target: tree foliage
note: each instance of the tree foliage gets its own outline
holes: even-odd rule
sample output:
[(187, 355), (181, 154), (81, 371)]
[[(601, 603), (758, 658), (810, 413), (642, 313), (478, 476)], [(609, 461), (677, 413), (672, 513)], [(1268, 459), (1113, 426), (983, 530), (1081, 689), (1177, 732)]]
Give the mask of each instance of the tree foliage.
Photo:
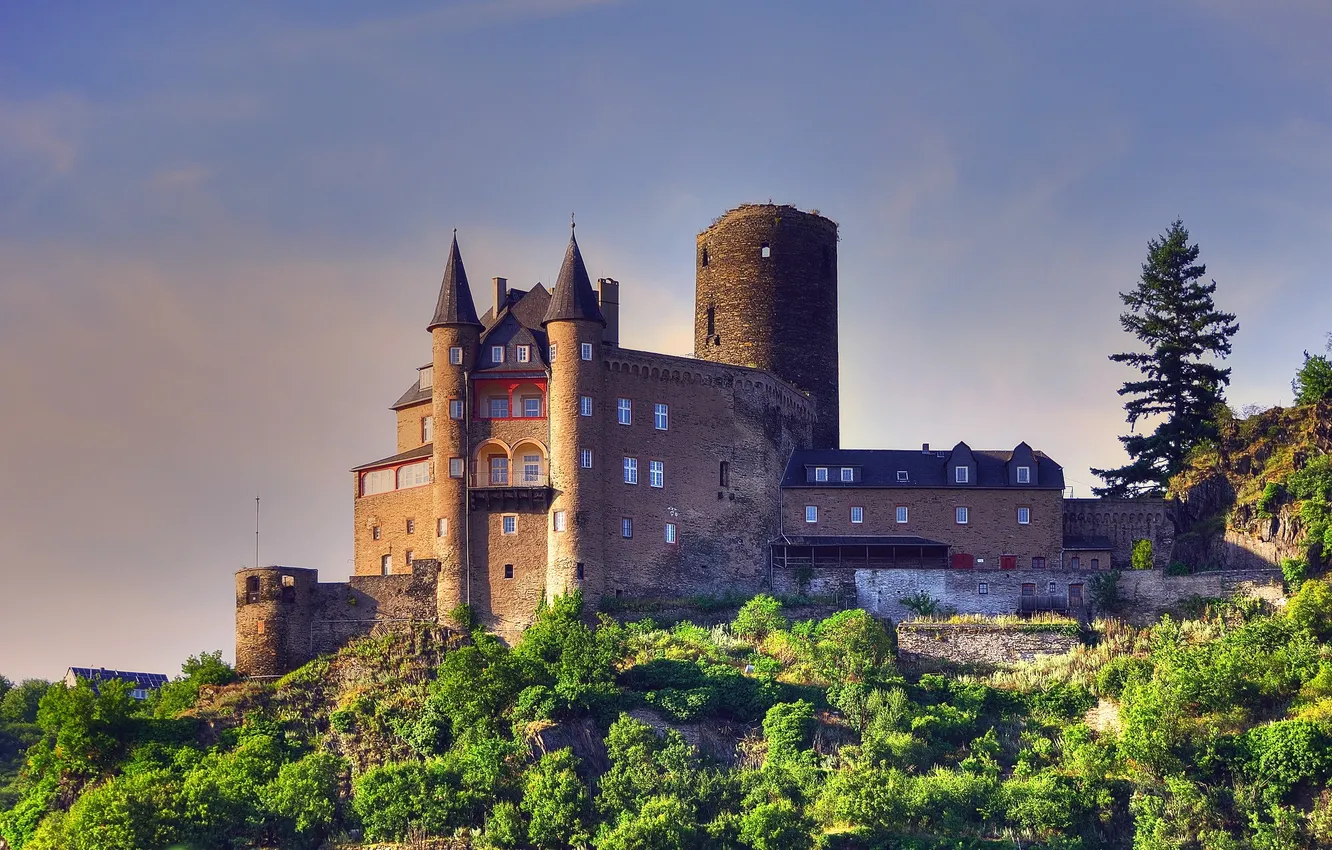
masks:
[[(1332, 358), (1322, 355), (1312, 355), (1306, 350), (1304, 354), (1304, 361), (1292, 382), (1292, 389), (1296, 405), (1306, 405), (1328, 400), (1332, 400)], [(1327, 351), (1332, 354), (1332, 333), (1328, 334)]]
[[(1128, 309), (1119, 316), (1122, 328), (1147, 345), (1147, 350), (1114, 354), (1109, 359), (1136, 368), (1142, 377), (1126, 382), (1118, 392), (1130, 399), (1124, 404), (1131, 433), (1120, 438), (1131, 460), (1124, 468), (1091, 471), (1106, 481), (1106, 486), (1094, 490), (1100, 496), (1162, 495), (1170, 477), (1182, 470), (1190, 449), (1215, 433), (1211, 421), (1215, 409), (1224, 402), (1223, 392), (1230, 379), (1230, 369), (1219, 367), (1206, 358), (1223, 358), (1231, 352), (1231, 337), (1239, 330), (1234, 315), (1217, 310), (1213, 298), (1217, 284), (1200, 284), (1207, 268), (1198, 262), (1199, 245), (1189, 243), (1189, 233), (1178, 219), (1161, 236), (1148, 242), (1148, 253), (1137, 288), (1119, 296)], [(1163, 418), (1151, 434), (1132, 432), (1140, 419)]]

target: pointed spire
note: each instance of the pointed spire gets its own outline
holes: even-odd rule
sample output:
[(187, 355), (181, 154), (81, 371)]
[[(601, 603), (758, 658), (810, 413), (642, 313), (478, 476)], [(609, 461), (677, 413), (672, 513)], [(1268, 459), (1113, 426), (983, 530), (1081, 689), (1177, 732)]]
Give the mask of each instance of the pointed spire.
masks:
[(473, 325), (482, 326), (478, 318), (458, 246), (455, 229), (434, 316), (427, 330), (443, 326)]
[(597, 321), (604, 327), (607, 323), (599, 307), (597, 295), (593, 288), (573, 231), (574, 226), (571, 215), (571, 237), (548, 309), (542, 323), (544, 325), (556, 320), (586, 320)]

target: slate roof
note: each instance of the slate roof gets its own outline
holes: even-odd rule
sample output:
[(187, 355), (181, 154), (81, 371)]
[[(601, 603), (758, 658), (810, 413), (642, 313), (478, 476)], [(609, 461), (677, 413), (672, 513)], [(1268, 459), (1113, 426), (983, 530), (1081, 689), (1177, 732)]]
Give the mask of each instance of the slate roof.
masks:
[(136, 689), (148, 690), (158, 688), (168, 683), (168, 677), (164, 674), (111, 670), (100, 668), (69, 667), (66, 676), (71, 673), (78, 679), (88, 680), (95, 687), (98, 682), (113, 680), (123, 681), (131, 685)]
[(577, 242), (572, 233), (550, 303), (542, 321), (542, 325), (557, 320), (591, 320), (599, 322), (604, 328), (606, 321), (600, 310), (597, 295), (593, 288)]
[(433, 443), (428, 443), (415, 449), (355, 467), (351, 471), (356, 472), (397, 463), (431, 457), (433, 453)]
[(480, 326), (458, 246), (455, 231), (441, 286), (434, 317), (426, 330), (432, 330), (436, 327), (454, 325), (473, 325)]
[(946, 547), (948, 544), (912, 535), (873, 535), (827, 536), (786, 535), (778, 542), (782, 545), (799, 546), (905, 546)]
[[(788, 463), (781, 487), (854, 488), (870, 487), (903, 488), (938, 487), (1009, 488), (1007, 466), (1013, 455), (1013, 451), (971, 450), (977, 468), (976, 483), (964, 485), (954, 485), (947, 479), (947, 463), (950, 450), (924, 452), (920, 450), (869, 450), (830, 449), (826, 450), (796, 450)], [(1022, 489), (1065, 489), (1062, 467), (1042, 452), (1033, 452), (1036, 462), (1035, 479), (1031, 485), (1014, 485)], [(806, 469), (810, 466), (825, 466), (830, 468), (829, 481), (816, 483), (807, 480)], [(860, 467), (859, 481), (842, 483), (836, 470), (841, 467)], [(908, 483), (897, 481), (897, 473), (900, 469), (908, 472)]]
[(389, 408), (393, 410), (396, 410), (414, 405), (432, 399), (432, 388), (421, 389), (419, 377), (410, 388)]
[(1113, 551), (1115, 545), (1108, 537), (1096, 536), (1065, 536), (1063, 540), (1063, 549), (1070, 551)]

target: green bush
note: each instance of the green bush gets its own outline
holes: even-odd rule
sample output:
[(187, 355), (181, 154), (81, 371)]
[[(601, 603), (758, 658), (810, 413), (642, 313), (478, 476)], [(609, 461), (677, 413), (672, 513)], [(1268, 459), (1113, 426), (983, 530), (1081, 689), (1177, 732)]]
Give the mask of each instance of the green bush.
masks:
[[(1332, 359), (1319, 355), (1310, 355), (1306, 349), (1304, 353), (1305, 360), (1292, 382), (1292, 388), (1296, 405), (1306, 405), (1332, 399)], [(1329, 350), (1332, 350), (1332, 341), (1329, 341)]]
[(812, 703), (803, 700), (792, 703), (779, 703), (768, 709), (763, 722), (764, 736), (768, 744), (767, 761), (774, 763), (793, 758), (800, 752), (810, 746), (815, 725)]
[(1325, 640), (1332, 636), (1332, 588), (1325, 581), (1314, 579), (1304, 581), (1299, 590), (1288, 602), (1285, 615), (1294, 624), (1320, 639)]
[(1133, 544), (1131, 555), (1131, 565), (1133, 570), (1151, 570), (1154, 566), (1153, 546), (1151, 539), (1140, 539)]
[(1271, 518), (1275, 514), (1286, 494), (1284, 485), (1279, 482), (1269, 482), (1265, 487), (1256, 504), (1258, 515), (1262, 518)]
[(787, 620), (781, 613), (782, 605), (776, 598), (765, 594), (759, 594), (751, 599), (742, 606), (731, 626), (733, 633), (740, 637), (756, 641), (762, 641), (769, 633), (787, 628)]
[(586, 819), (589, 806), (587, 788), (577, 774), (576, 761), (570, 749), (566, 748), (544, 755), (527, 774), (521, 808), (529, 816), (528, 836), (533, 845), (539, 848), (561, 848), (586, 844), (590, 836), (587, 829)]
[(1284, 579), (1289, 589), (1298, 590), (1307, 577), (1308, 563), (1305, 558), (1286, 558), (1281, 561), (1281, 568)]

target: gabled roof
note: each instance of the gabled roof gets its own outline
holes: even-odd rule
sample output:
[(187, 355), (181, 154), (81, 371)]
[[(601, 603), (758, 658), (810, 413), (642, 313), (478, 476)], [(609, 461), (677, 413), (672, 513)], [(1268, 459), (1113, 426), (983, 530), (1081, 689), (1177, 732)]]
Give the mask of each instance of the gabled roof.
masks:
[(431, 399), (433, 394), (431, 387), (421, 388), (419, 378), (412, 385), (389, 409), (397, 410), (415, 405)]
[(506, 313), (512, 313), (523, 326), (539, 330), (552, 295), (541, 283), (537, 283), (529, 291), (510, 287), (507, 291), (505, 301), (497, 317), (495, 306), (489, 307), (481, 318), (481, 322), (488, 330)]
[(585, 320), (598, 321), (604, 328), (606, 321), (600, 310), (597, 295), (593, 288), (576, 240), (571, 232), (571, 237), (548, 309), (542, 321), (543, 326), (551, 321), (564, 320)]
[(426, 330), (444, 326), (467, 325), (480, 326), (458, 246), (455, 231), (441, 286), (434, 317)]
[(163, 674), (110, 670), (103, 668), (70, 667), (67, 672), (67, 676), (71, 673), (78, 679), (88, 680), (95, 687), (98, 682), (113, 680), (119, 680), (130, 684), (137, 689), (154, 689), (160, 687), (168, 682), (168, 677)]
[(428, 458), (433, 455), (433, 443), (428, 443), (415, 449), (355, 467), (349, 471), (357, 472), (382, 466), (386, 466), (408, 461)]
[[(890, 450), (866, 450), (829, 449), (825, 450), (799, 450), (793, 453), (782, 481), (782, 487), (854, 488), (859, 487), (953, 487), (946, 474), (950, 451)], [(1025, 485), (1010, 485), (1006, 468), (1013, 455), (1012, 451), (970, 450), (977, 469), (976, 483), (967, 486), (983, 488), (1050, 489), (1064, 490), (1063, 468), (1041, 452), (1033, 452), (1036, 463), (1032, 483)], [(829, 475), (829, 481), (815, 484), (807, 480), (806, 467), (825, 466), (831, 470), (841, 467), (858, 467), (861, 471), (856, 482), (841, 482), (835, 472)], [(899, 470), (908, 473), (906, 482), (897, 480)]]

